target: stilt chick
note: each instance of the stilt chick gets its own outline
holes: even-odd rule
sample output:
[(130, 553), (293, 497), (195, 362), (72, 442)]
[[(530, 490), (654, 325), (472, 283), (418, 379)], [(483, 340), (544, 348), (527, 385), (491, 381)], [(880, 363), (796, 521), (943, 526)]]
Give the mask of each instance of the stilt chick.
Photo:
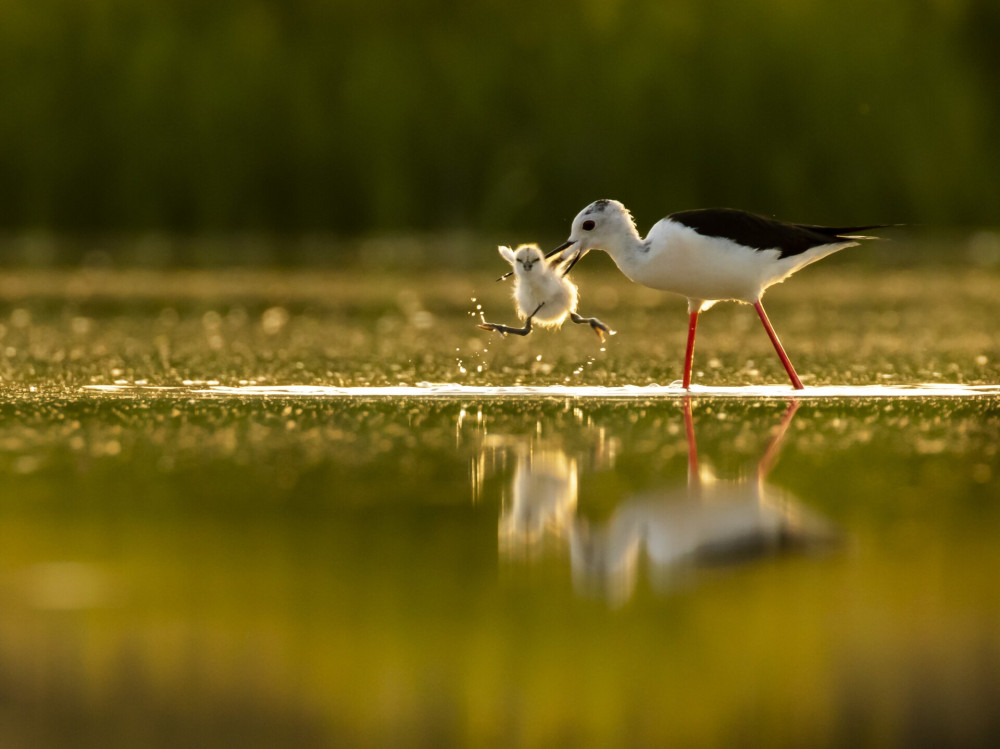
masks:
[(522, 244), (515, 250), (505, 246), (498, 247), (499, 254), (513, 267), (514, 279), (513, 295), (518, 316), (526, 321), (523, 328), (517, 328), (483, 321), (478, 327), (485, 330), (497, 331), (503, 335), (512, 334), (524, 336), (531, 332), (533, 321), (543, 327), (558, 328), (568, 318), (577, 324), (589, 324), (603, 342), (605, 335), (614, 335), (615, 331), (596, 318), (585, 318), (577, 314), (578, 294), (577, 286), (562, 274), (561, 262), (548, 263), (539, 247), (534, 244)]

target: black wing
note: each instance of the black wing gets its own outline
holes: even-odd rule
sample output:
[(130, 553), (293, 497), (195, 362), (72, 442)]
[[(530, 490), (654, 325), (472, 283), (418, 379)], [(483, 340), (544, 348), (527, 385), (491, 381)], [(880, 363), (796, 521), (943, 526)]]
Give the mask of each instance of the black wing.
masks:
[(788, 223), (739, 210), (722, 208), (691, 210), (671, 214), (666, 218), (684, 225), (705, 236), (724, 238), (757, 250), (779, 248), (781, 257), (800, 254), (814, 247), (850, 240), (845, 236), (861, 231), (882, 228), (887, 225), (876, 225), (841, 227), (828, 227)]

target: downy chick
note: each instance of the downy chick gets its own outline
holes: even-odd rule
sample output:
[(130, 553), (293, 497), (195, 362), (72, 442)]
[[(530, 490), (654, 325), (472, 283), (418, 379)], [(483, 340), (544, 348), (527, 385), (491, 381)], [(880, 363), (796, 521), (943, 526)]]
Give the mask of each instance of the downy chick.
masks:
[(515, 250), (505, 246), (498, 247), (498, 252), (513, 268), (514, 280), (513, 295), (518, 316), (526, 321), (524, 327), (518, 328), (483, 321), (478, 327), (485, 330), (493, 330), (505, 335), (509, 333), (524, 336), (531, 332), (533, 322), (548, 328), (559, 328), (567, 317), (577, 324), (589, 324), (603, 342), (605, 334), (613, 336), (615, 332), (597, 318), (585, 318), (576, 313), (579, 297), (577, 288), (563, 273), (562, 262), (548, 263), (537, 244), (522, 244)]

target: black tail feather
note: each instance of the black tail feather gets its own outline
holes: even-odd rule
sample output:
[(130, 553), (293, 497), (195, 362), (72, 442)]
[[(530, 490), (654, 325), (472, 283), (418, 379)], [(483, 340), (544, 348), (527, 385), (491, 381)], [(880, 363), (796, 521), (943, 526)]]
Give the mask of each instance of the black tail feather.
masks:
[(868, 225), (841, 227), (831, 227), (799, 224), (795, 224), (798, 228), (816, 233), (833, 239), (853, 235), (860, 232), (885, 228), (892, 228), (906, 226), (903, 224), (892, 224)]

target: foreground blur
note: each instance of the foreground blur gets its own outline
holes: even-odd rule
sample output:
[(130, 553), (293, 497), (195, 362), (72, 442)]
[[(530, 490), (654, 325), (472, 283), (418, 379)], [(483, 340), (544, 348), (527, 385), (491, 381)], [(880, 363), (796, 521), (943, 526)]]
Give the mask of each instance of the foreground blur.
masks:
[(995, 397), (804, 402), (797, 410), (778, 400), (506, 400), (465, 403), (450, 400), (240, 399), (146, 392), (136, 395), (84, 395), (55, 399), (5, 398), (0, 405), (0, 612), (0, 742), (7, 746), (275, 746), (599, 746), (617, 743), (794, 746), (990, 745), (1000, 737), (994, 706), (1000, 695), (1000, 585), (998, 578), (1000, 412)]

